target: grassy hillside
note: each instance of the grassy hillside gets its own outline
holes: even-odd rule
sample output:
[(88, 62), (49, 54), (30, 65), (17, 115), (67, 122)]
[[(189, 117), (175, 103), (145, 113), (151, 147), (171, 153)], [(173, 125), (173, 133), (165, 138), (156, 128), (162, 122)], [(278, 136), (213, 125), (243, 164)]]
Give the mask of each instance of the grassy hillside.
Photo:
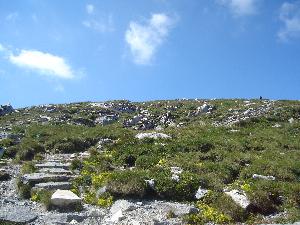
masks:
[[(72, 168), (81, 170), (81, 175), (73, 184), (73, 191), (84, 194), (86, 202), (106, 207), (116, 198), (154, 198), (193, 202), (202, 209), (201, 213), (190, 216), (185, 219), (191, 224), (200, 224), (211, 221), (218, 223), (243, 222), (253, 223), (265, 221), (290, 222), (300, 220), (300, 101), (290, 101), (246, 100), (232, 100), (187, 100), (157, 101), (141, 103), (133, 103), (125, 101), (117, 101), (102, 103), (77, 103), (61, 105), (50, 105), (19, 109), (10, 114), (0, 117), (0, 132), (10, 134), (0, 139), (0, 146), (5, 148), (4, 157), (13, 159), (17, 162), (43, 158), (44, 153), (74, 153), (90, 150), (91, 157), (84, 161), (74, 161)], [(231, 190), (239, 190), (245, 194), (251, 203), (251, 207), (244, 209), (224, 193), (224, 189)], [(165, 133), (168, 138), (136, 138), (137, 133)], [(195, 194), (199, 187), (208, 191), (204, 197), (197, 200)], [(256, 178), (255, 174), (269, 177), (270, 179)], [(98, 193), (103, 186), (107, 191), (103, 194)], [(181, 170), (177, 177), (173, 173), (177, 169)], [(278, 218), (266, 217), (278, 213)], [(154, 182), (152, 186), (150, 180)]]

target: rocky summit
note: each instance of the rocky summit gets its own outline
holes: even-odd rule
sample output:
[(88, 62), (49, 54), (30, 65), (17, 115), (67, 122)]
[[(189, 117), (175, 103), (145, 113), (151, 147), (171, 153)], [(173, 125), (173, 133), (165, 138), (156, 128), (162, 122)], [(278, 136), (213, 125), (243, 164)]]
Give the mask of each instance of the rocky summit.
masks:
[(285, 101), (261, 99), (177, 99), (172, 100), (141, 102), (132, 102), (125, 100), (102, 102), (88, 102), (64, 104), (51, 104), (15, 109), (10, 105), (0, 105), (0, 224), (59, 225), (57, 224), (148, 225), (211, 224), (300, 224), (300, 101)]

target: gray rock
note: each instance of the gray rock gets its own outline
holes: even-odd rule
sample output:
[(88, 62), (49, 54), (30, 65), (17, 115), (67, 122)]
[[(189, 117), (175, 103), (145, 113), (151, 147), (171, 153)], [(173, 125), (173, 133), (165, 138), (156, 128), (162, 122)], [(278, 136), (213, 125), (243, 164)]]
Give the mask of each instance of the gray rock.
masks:
[(72, 172), (69, 170), (68, 170), (61, 168), (57, 168), (53, 167), (55, 168), (42, 168), (38, 171), (41, 173), (46, 173), (55, 174), (59, 174), (72, 175)]
[(271, 180), (275, 181), (273, 180), (277, 179), (273, 176), (266, 176), (257, 174), (253, 174), (252, 178), (255, 179)]
[(204, 198), (206, 194), (207, 194), (209, 190), (201, 188), (201, 186), (200, 186), (197, 191), (195, 195), (196, 200), (197, 199), (201, 199)]
[(13, 112), (14, 111), (13, 107), (9, 104), (5, 105), (0, 105), (0, 116), (4, 116), (5, 115)]
[(163, 139), (167, 139), (171, 138), (171, 137), (165, 134), (161, 133), (151, 132), (153, 133), (140, 133), (135, 136), (137, 139), (141, 139), (148, 138), (157, 139), (161, 138)]
[(39, 169), (44, 168), (57, 168), (68, 169), (70, 167), (71, 163), (67, 163), (53, 162), (45, 162), (47, 163), (37, 164), (34, 166)]
[(34, 189), (40, 189), (55, 190), (55, 189), (68, 190), (71, 188), (71, 183), (69, 182), (48, 182), (46, 183), (39, 183), (34, 186)]
[(67, 175), (50, 174), (44, 173), (34, 173), (30, 174), (26, 174), (21, 177), (21, 181), (25, 184), (31, 183), (29, 184), (45, 183), (50, 181), (55, 182), (68, 181), (72, 178), (74, 177)]
[(3, 155), (5, 150), (3, 150), (5, 149), (0, 147), (0, 157), (1, 159)]
[(251, 204), (245, 193), (243, 191), (235, 190), (231, 190), (229, 191), (225, 191), (225, 195), (226, 194), (232, 198), (232, 200), (244, 209), (247, 209), (250, 205)]
[(72, 206), (76, 204), (81, 204), (81, 198), (80, 198), (75, 194), (72, 192), (68, 190), (57, 190), (51, 197), (51, 204), (55, 206), (62, 207), (67, 207)]
[(11, 205), (5, 205), (0, 208), (0, 224), (5, 223), (23, 224), (27, 224), (36, 220), (37, 216), (34, 212), (32, 212), (30, 208), (25, 206)]
[(111, 124), (112, 123), (118, 120), (118, 115), (114, 114), (112, 115), (106, 115), (98, 117), (95, 121), (96, 124), (105, 125)]
[(116, 200), (110, 209), (110, 213), (113, 214), (114, 214), (121, 210), (121, 211), (125, 212), (127, 211), (131, 211), (135, 209), (137, 207), (132, 202), (125, 200), (117, 200), (117, 202)]

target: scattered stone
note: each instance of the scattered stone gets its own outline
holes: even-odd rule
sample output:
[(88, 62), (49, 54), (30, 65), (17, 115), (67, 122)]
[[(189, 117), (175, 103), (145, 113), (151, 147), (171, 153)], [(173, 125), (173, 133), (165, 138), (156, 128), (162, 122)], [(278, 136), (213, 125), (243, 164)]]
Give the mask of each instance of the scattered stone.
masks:
[(10, 179), (11, 177), (9, 173), (7, 171), (3, 170), (0, 169), (0, 181), (6, 181)]
[(138, 139), (150, 138), (155, 139), (160, 139), (158, 138), (166, 139), (171, 138), (170, 136), (166, 135), (167, 134), (152, 132), (154, 133), (140, 133), (135, 136)]
[(69, 190), (71, 187), (71, 183), (69, 182), (49, 182), (45, 183), (39, 183), (34, 186), (34, 189), (39, 189), (56, 190), (58, 189), (63, 190)]
[(276, 178), (273, 176), (266, 176), (257, 174), (253, 174), (252, 178), (255, 179), (260, 179), (269, 180), (273, 180), (273, 182)]
[(0, 157), (1, 159), (3, 155), (5, 150), (3, 150), (5, 149), (0, 147)]
[(250, 205), (251, 204), (244, 191), (235, 190), (231, 190), (229, 191), (225, 191), (225, 195), (226, 194), (232, 198), (232, 200), (244, 209), (247, 209)]
[(68, 170), (61, 168), (57, 168), (53, 167), (55, 168), (42, 168), (38, 171), (41, 173), (44, 173), (57, 174), (72, 175), (72, 172), (69, 170)]
[(57, 168), (68, 169), (70, 167), (71, 163), (67, 163), (53, 162), (47, 162), (42, 164), (38, 164), (34, 165), (37, 166), (35, 167), (39, 169), (42, 168)]
[(75, 194), (72, 192), (68, 190), (58, 190), (52, 195), (51, 200), (51, 204), (55, 206), (62, 207), (66, 207), (73, 206), (77, 204), (81, 204), (81, 198), (80, 198)]
[(32, 211), (29, 207), (24, 206), (12, 205), (3, 205), (0, 209), (0, 224), (4, 223), (5, 224), (27, 224), (32, 222), (37, 219), (37, 215), (34, 213)]
[(291, 118), (287, 121), (291, 124), (294, 123), (295, 119), (294, 121), (294, 118)]
[(195, 195), (195, 198), (199, 200), (200, 199), (204, 198), (205, 196), (209, 191), (209, 190), (201, 188), (201, 186), (200, 186), (197, 191)]
[(131, 202), (127, 200), (117, 200), (117, 202), (116, 200), (110, 209), (110, 213), (113, 214), (114, 214), (121, 210), (121, 211), (125, 212), (127, 211), (131, 211), (135, 209), (136, 208), (134, 204), (134, 203)]
[(33, 173), (31, 174), (26, 174), (21, 177), (21, 181), (25, 184), (30, 184), (45, 183), (49, 181), (56, 182), (69, 181), (72, 177), (73, 176), (65, 175), (56, 174), (38, 173)]
[(106, 115), (98, 117), (95, 121), (95, 124), (106, 125), (110, 124), (118, 120), (118, 115), (116, 114), (112, 114), (114, 115)]
[(151, 180), (145, 180), (146, 184), (152, 189), (154, 190), (155, 188), (155, 180), (153, 179), (149, 179)]

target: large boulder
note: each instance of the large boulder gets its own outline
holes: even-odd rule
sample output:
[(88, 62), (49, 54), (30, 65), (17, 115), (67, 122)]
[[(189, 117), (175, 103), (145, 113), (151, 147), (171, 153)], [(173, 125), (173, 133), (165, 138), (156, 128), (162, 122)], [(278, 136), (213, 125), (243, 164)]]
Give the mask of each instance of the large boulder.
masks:
[(13, 107), (9, 104), (5, 104), (7, 105), (0, 105), (0, 116), (4, 116), (5, 115), (13, 112), (14, 111)]
[(62, 208), (66, 208), (75, 206), (81, 204), (81, 198), (72, 192), (68, 190), (57, 190), (56, 193), (55, 191), (51, 197), (51, 205), (56, 206)]

